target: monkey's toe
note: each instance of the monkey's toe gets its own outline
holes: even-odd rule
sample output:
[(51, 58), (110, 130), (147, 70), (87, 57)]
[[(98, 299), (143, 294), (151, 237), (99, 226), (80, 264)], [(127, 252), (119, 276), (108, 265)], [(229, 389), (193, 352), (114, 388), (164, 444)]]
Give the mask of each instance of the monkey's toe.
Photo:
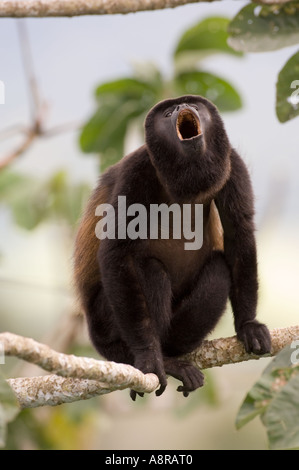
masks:
[(144, 397), (144, 393), (140, 392), (136, 392), (135, 390), (130, 390), (130, 396), (133, 401), (135, 401), (138, 394), (140, 397)]
[(163, 394), (166, 388), (167, 384), (165, 385), (160, 385), (159, 389), (155, 391), (156, 396), (158, 396), (162, 395), (162, 392)]
[(176, 390), (183, 393), (184, 397), (188, 397), (189, 393), (203, 386), (204, 382), (204, 376), (202, 372), (197, 368), (188, 362), (184, 361), (174, 358), (165, 358), (164, 362), (166, 374), (170, 375), (179, 380), (184, 384), (180, 386)]
[(240, 329), (237, 334), (238, 337), (244, 344), (245, 349), (247, 353), (253, 353), (259, 355), (263, 355), (269, 353), (271, 350), (271, 337), (268, 328), (264, 325), (255, 320), (254, 321), (246, 322)]

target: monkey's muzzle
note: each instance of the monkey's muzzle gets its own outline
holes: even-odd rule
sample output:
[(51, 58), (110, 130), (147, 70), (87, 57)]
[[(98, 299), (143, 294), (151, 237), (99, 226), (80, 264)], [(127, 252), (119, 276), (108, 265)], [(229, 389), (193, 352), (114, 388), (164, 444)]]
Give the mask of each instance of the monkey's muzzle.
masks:
[(191, 139), (198, 136), (198, 135), (202, 134), (200, 123), (199, 119), (196, 112), (186, 108), (179, 112), (177, 119), (176, 126), (177, 134), (180, 140), (184, 140)]

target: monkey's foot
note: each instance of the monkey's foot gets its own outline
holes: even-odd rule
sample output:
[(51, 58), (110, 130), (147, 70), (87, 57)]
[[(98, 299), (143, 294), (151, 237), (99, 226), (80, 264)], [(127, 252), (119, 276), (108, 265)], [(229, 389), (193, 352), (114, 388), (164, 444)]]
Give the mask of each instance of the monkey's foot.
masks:
[[(149, 373), (153, 373), (157, 375), (159, 379), (160, 384), (160, 388), (155, 392), (157, 396), (161, 395), (165, 391), (167, 384), (167, 379), (166, 374), (164, 368), (162, 356), (160, 356), (157, 352), (151, 351), (143, 351), (138, 354), (136, 358), (134, 363), (134, 367), (138, 369), (145, 374)], [(135, 402), (137, 394), (142, 397), (144, 396), (144, 393), (131, 390), (130, 393), (130, 398)]]
[(204, 376), (202, 372), (197, 368), (188, 362), (174, 358), (164, 358), (164, 365), (166, 374), (170, 375), (179, 380), (184, 384), (176, 389), (178, 391), (183, 393), (184, 397), (188, 397), (189, 393), (203, 386), (204, 382)]
[(271, 339), (270, 334), (268, 329), (265, 325), (260, 323), (256, 320), (245, 322), (237, 332), (237, 336), (244, 344), (245, 349), (247, 353), (253, 353), (259, 355), (263, 355), (269, 353), (271, 349)]

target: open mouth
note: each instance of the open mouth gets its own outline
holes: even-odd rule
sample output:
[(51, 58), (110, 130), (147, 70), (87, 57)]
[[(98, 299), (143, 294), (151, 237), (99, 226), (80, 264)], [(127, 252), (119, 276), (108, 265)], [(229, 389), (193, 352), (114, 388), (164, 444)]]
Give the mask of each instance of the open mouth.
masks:
[(178, 136), (180, 140), (184, 140), (191, 139), (201, 134), (201, 129), (199, 120), (197, 116), (191, 110), (187, 109), (183, 109), (179, 114), (177, 120), (176, 127)]

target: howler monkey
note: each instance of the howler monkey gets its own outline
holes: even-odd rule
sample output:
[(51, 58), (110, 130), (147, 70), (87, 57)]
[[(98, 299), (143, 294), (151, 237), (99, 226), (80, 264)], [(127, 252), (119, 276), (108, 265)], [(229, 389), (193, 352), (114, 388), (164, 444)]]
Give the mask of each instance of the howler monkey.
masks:
[[(246, 351), (261, 355), (269, 352), (271, 344), (268, 328), (256, 320), (257, 295), (258, 291), (256, 247), (254, 232), (254, 209), (252, 187), (245, 164), (230, 144), (221, 118), (215, 105), (200, 96), (187, 95), (179, 98), (162, 101), (150, 110), (145, 121), (145, 144), (110, 168), (101, 176), (99, 184), (92, 195), (80, 225), (75, 246), (75, 279), (82, 305), (87, 317), (90, 336), (95, 348), (108, 360), (130, 364), (146, 373), (156, 373), (160, 382), (159, 395), (166, 389), (168, 374), (183, 382), (177, 389), (185, 395), (203, 385), (203, 375), (197, 368), (178, 357), (197, 348), (215, 326), (224, 311), (229, 297), (232, 305), (237, 336), (244, 343)], [(188, 203), (194, 209), (195, 205), (202, 204), (203, 238), (201, 249), (185, 249), (186, 237), (177, 238), (170, 235), (166, 240), (159, 231), (159, 237), (141, 237), (129, 238), (124, 231), (132, 217), (132, 211), (123, 223), (119, 223), (122, 209), (119, 205), (119, 196), (126, 196), (126, 207), (138, 204), (149, 210), (151, 204), (170, 206), (175, 203), (180, 207)], [(115, 212), (116, 237), (96, 238), (95, 231), (99, 219), (96, 215), (96, 207), (106, 202)], [(136, 399), (136, 392), (131, 390), (131, 398)], [(194, 229), (194, 215), (192, 211), (191, 224)]]

